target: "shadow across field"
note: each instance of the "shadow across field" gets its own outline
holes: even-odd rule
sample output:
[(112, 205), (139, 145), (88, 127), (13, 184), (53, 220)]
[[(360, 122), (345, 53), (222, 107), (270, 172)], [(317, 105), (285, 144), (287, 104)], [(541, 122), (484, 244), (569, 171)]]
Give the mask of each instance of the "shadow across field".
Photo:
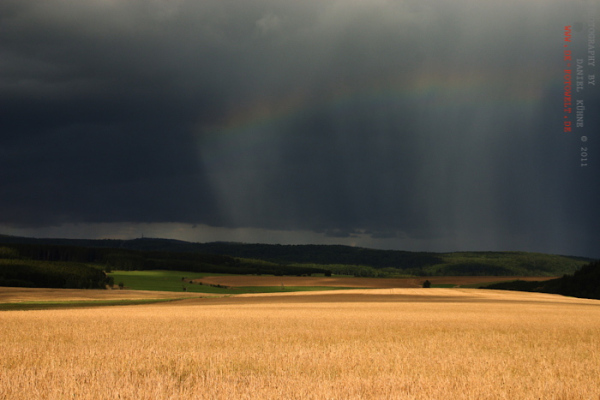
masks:
[(536, 294), (516, 292), (508, 294), (502, 291), (474, 289), (446, 289), (442, 288), (422, 289), (398, 288), (400, 289), (359, 289), (324, 292), (305, 292), (258, 294), (247, 294), (216, 298), (203, 298), (182, 300), (176, 304), (187, 305), (237, 305), (242, 306), (249, 305), (290, 304), (347, 303), (510, 303), (579, 304), (586, 304), (600, 306), (600, 301), (575, 298), (549, 294)]
[(76, 301), (54, 302), (53, 301), (41, 302), (4, 303), (0, 305), (0, 311), (14, 311), (37, 310), (64, 309), (101, 307), (112, 306), (123, 306), (149, 304), (151, 304), (178, 301), (179, 299), (140, 299), (136, 300), (122, 300)]
[(24, 288), (0, 287), (0, 311), (19, 310), (60, 309), (130, 305), (148, 304), (173, 301), (183, 299), (202, 296), (215, 296), (208, 294), (173, 292), (122, 290), (68, 289), (40, 288)]

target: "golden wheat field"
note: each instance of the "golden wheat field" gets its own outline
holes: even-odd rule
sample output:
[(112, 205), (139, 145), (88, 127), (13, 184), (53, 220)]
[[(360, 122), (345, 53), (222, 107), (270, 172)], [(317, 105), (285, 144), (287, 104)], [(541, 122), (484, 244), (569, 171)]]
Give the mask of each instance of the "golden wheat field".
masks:
[(177, 303), (64, 310), (0, 312), (0, 399), (545, 399), (600, 399), (600, 302), (541, 294), (465, 289), (378, 289), (309, 293), (282, 293), (275, 295), (245, 295), (222, 298), (184, 300)]

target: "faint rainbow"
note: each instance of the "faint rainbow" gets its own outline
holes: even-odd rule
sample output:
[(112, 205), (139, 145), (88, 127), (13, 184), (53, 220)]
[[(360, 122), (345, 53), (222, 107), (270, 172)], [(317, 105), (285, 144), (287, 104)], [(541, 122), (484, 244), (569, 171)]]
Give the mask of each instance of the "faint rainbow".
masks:
[[(548, 69), (532, 69), (521, 75), (518, 82), (505, 82), (505, 71), (499, 71), (474, 69), (452, 74), (444, 71), (440, 71), (423, 73), (408, 81), (405, 76), (396, 76), (381, 78), (369, 78), (347, 84), (340, 82), (333, 83), (324, 94), (316, 98), (303, 92), (293, 93), (278, 99), (257, 99), (251, 104), (233, 111), (224, 118), (221, 122), (203, 130), (203, 134), (210, 141), (220, 141), (226, 148), (228, 142), (234, 143), (239, 135), (254, 135), (249, 145), (254, 146), (266, 142), (275, 135), (285, 135), (285, 131), (275, 132), (268, 128), (301, 115), (321, 110), (341, 109), (357, 102), (364, 104), (388, 103), (394, 101), (401, 101), (435, 107), (437, 103), (453, 105), (480, 107), (485, 102), (496, 109), (525, 109), (539, 104), (547, 88), (555, 77)], [(493, 97), (484, 95), (493, 91)], [(209, 157), (214, 158), (220, 156), (215, 154)]]

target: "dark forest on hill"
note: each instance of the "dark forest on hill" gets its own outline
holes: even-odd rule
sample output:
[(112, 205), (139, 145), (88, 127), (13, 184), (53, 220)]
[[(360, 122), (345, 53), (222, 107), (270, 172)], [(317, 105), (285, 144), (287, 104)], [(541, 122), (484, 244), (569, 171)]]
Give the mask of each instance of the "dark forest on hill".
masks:
[(504, 282), (491, 285), (486, 287), (488, 289), (514, 290), (520, 291), (537, 292), (559, 294), (567, 296), (595, 299), (600, 299), (600, 260), (586, 265), (571, 275), (565, 275), (560, 278), (544, 281), (524, 281), (520, 280), (509, 282)]

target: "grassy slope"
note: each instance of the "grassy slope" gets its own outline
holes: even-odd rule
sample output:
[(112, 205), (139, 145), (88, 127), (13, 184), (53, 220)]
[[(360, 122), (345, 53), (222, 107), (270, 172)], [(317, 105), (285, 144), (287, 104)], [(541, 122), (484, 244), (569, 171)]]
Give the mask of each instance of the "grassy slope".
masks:
[(451, 276), (460, 275), (495, 275), (500, 276), (504, 275), (527, 276), (558, 276), (566, 274), (571, 274), (590, 261), (563, 256), (537, 253), (515, 252), (457, 252), (440, 254), (445, 262), (424, 268), (430, 275), (447, 275)]
[(375, 268), (366, 264), (362, 265), (332, 264), (293, 264), (299, 267), (303, 266), (308, 267), (330, 269), (335, 275), (344, 274), (368, 277), (404, 278), (421, 276), (425, 277), (458, 276), (540, 276), (554, 277), (573, 273), (591, 260), (587, 259), (538, 253), (516, 252), (454, 252), (456, 253), (438, 253), (439, 262), (419, 268), (402, 268), (401, 263), (395, 267)]

